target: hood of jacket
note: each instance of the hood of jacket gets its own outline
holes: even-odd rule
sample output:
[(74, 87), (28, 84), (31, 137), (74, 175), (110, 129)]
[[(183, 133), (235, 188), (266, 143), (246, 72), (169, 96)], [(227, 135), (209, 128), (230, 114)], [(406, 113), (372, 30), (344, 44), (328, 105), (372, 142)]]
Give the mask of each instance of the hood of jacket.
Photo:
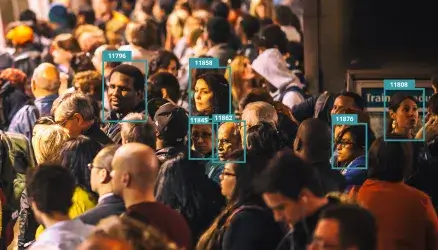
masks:
[(304, 86), (288, 67), (287, 63), (278, 49), (272, 48), (273, 49), (268, 49), (263, 52), (253, 61), (252, 66), (253, 70), (255, 71), (264, 78), (277, 89), (281, 90), (292, 84), (297, 86), (303, 89)]

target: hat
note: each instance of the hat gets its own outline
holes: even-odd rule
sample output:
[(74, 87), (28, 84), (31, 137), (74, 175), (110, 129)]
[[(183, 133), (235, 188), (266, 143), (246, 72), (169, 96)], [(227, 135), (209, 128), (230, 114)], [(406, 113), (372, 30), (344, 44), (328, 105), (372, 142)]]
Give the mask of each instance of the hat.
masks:
[(161, 98), (154, 98), (150, 100), (149, 100), (147, 104), (148, 113), (149, 117), (153, 118), (155, 115), (158, 109), (163, 105), (167, 103), (169, 103), (169, 101), (165, 99)]
[(64, 5), (57, 3), (59, 4), (55, 4), (51, 5), (49, 12), (49, 18), (50, 22), (55, 23), (62, 25), (64, 25), (67, 23), (68, 13), (67, 9)]
[(163, 139), (170, 140), (183, 141), (187, 134), (188, 130), (188, 115), (186, 110), (181, 107), (174, 105), (170, 103), (166, 103), (159, 108), (156, 112), (154, 118), (155, 125), (157, 126), (158, 136)]
[(34, 33), (31, 27), (30, 27), (26, 25), (19, 25), (9, 31), (6, 36), (7, 39), (11, 40), (14, 45), (22, 45), (28, 42), (29, 42), (33, 41), (34, 37)]

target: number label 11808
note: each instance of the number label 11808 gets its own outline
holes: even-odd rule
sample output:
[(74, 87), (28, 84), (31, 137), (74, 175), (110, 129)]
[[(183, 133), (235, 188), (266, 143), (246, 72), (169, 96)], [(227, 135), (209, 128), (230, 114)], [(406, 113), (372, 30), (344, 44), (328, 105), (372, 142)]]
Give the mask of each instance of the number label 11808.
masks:
[(409, 80), (411, 79), (402, 80), (404, 79), (398, 80), (387, 79), (385, 80), (384, 81), (384, 88), (390, 90), (398, 90), (411, 89), (415, 89), (415, 80)]

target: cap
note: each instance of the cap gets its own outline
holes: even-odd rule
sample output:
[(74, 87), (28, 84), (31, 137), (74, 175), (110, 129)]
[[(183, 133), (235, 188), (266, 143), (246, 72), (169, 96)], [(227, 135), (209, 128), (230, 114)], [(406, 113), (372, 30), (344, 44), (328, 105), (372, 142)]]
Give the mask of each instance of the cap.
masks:
[(155, 115), (158, 109), (163, 105), (167, 103), (169, 103), (169, 101), (165, 99), (161, 98), (154, 98), (150, 100), (149, 100), (147, 104), (148, 113), (149, 117), (153, 118)]
[(9, 31), (6, 36), (7, 39), (11, 40), (14, 45), (20, 45), (33, 41), (34, 37), (34, 34), (33, 29), (26, 25), (19, 25)]
[(188, 115), (186, 110), (181, 107), (174, 105), (170, 103), (166, 103), (159, 108), (156, 112), (154, 118), (155, 125), (157, 126), (157, 130), (159, 133), (158, 137), (168, 140), (173, 140), (180, 141), (184, 140), (185, 136), (187, 135), (188, 129)]
[(52, 4), (49, 10), (49, 18), (50, 22), (55, 23), (62, 25), (64, 25), (67, 23), (68, 13), (67, 9), (64, 5), (57, 3), (53, 4)]

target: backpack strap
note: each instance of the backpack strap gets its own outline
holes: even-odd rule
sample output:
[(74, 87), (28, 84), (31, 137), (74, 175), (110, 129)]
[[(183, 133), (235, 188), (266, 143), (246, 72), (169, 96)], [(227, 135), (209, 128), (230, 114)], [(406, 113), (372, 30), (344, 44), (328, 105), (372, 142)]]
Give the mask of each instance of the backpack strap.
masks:
[(319, 115), (322, 110), (323, 110), (327, 103), (329, 99), (330, 95), (327, 90), (318, 97), (315, 105), (314, 114), (313, 118), (318, 118)]
[(289, 87), (288, 87), (281, 91), (279, 101), (282, 102), (285, 95), (289, 92), (298, 92), (302, 97), (306, 99), (306, 95), (307, 96), (303, 89), (302, 89), (299, 87), (294, 85)]
[(226, 227), (228, 227), (231, 221), (235, 215), (242, 211), (247, 210), (255, 210), (262, 211), (266, 210), (262, 207), (257, 205), (243, 205), (234, 210), (231, 214), (227, 219), (224, 225)]

